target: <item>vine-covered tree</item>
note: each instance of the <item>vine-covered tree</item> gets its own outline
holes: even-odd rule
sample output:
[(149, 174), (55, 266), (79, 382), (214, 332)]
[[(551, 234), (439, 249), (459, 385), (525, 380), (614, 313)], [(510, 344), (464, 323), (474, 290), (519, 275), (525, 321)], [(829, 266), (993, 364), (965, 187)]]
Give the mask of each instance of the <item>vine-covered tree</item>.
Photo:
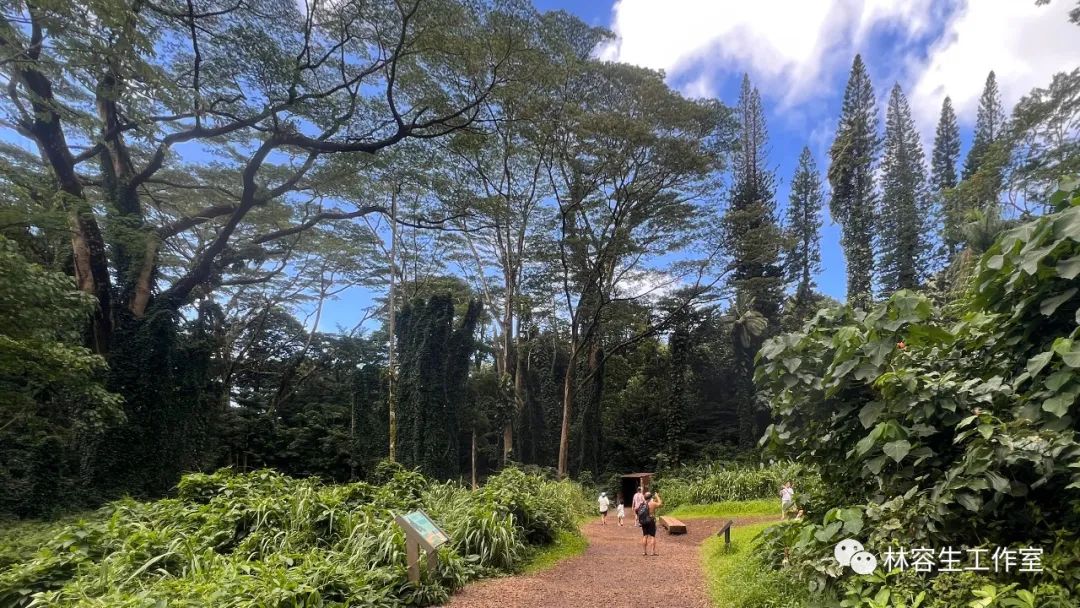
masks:
[(842, 242), (847, 264), (847, 301), (852, 306), (868, 308), (872, 300), (872, 289), (874, 266), (873, 243), (876, 194), (874, 188), (874, 166), (879, 147), (878, 120), (873, 88), (861, 56), (856, 54), (846, 88), (836, 136), (830, 149), (830, 164), (828, 176), (832, 189), (830, 211), (834, 220), (841, 225)]
[(400, 357), (399, 384), (398, 461), (408, 467), (417, 467), (426, 474), (443, 479), (456, 478), (460, 472), (459, 420), (468, 406), (469, 395), (468, 390), (469, 362), (475, 348), (475, 332), (481, 309), (479, 301), (471, 301), (464, 315), (455, 323), (453, 298), (449, 293), (411, 301), (399, 312), (396, 327)]
[(821, 212), (823, 198), (821, 180), (817, 166), (809, 147), (803, 147), (792, 182), (787, 212), (785, 265), (787, 282), (795, 284), (794, 307), (798, 310), (803, 310), (812, 302), (815, 283), (813, 276), (821, 270), (820, 238)]
[(912, 118), (910, 108), (901, 88), (897, 83), (892, 89), (888, 104), (882, 161), (882, 185), (881, 208), (878, 218), (878, 236), (880, 279), (880, 287), (883, 294), (889, 294), (900, 289), (914, 289), (920, 286), (928, 275), (931, 256), (930, 220), (931, 212), (926, 185), (924, 154), (919, 135)]

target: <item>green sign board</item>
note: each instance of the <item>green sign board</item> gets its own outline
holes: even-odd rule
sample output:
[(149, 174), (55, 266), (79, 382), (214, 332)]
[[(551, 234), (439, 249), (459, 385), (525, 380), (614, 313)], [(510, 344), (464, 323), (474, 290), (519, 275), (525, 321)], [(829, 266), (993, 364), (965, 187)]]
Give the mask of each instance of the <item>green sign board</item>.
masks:
[(430, 551), (434, 551), (443, 544), (449, 541), (448, 535), (436, 525), (422, 509), (397, 516), (398, 523), (409, 532)]

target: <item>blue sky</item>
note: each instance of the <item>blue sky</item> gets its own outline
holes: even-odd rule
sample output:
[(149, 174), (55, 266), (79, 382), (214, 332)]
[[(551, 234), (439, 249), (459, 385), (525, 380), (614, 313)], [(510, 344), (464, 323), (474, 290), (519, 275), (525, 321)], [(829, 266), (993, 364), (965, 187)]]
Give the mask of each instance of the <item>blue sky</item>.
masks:
[[(714, 97), (733, 105), (743, 72), (748, 73), (767, 106), (771, 162), (779, 180), (777, 199), (782, 217), (789, 193), (789, 181), (803, 145), (809, 146), (823, 175), (828, 167), (827, 151), (832, 139), (851, 60), (859, 52), (867, 63), (879, 102), (880, 123), (883, 129), (885, 100), (894, 83), (899, 83), (908, 96), (928, 156), (943, 97), (949, 94), (958, 114), (965, 154), (975, 117), (978, 99), (988, 72), (994, 69), (1007, 109), (1034, 87), (1048, 84), (1053, 74), (1080, 66), (1080, 29), (1066, 20), (1073, 0), (1052, 0), (1048, 6), (1037, 7), (1034, 0), (542, 0), (533, 0), (540, 10), (567, 10), (590, 24), (611, 29), (617, 38), (597, 51), (599, 57), (663, 70), (670, 85), (690, 97)], [(816, 278), (820, 290), (842, 302), (846, 293), (844, 260), (839, 243), (839, 228), (828, 218), (827, 199), (822, 231), (822, 271)], [(322, 327), (351, 326), (362, 303), (351, 296), (329, 305)]]
[[(882, 128), (886, 96), (894, 83), (899, 83), (910, 99), (928, 155), (942, 98), (949, 94), (958, 112), (965, 149), (974, 122), (978, 96), (989, 70), (995, 70), (1008, 107), (1034, 86), (1045, 86), (1053, 74), (1080, 65), (1080, 31), (1064, 17), (1073, 2), (1056, 0), (1046, 7), (1036, 7), (1033, 0), (898, 0), (756, 0), (752, 1), (632, 0), (578, 2), (539, 0), (537, 7), (567, 9), (590, 23), (613, 29), (618, 39), (599, 53), (603, 57), (665, 70), (669, 84), (688, 95), (716, 97), (727, 103), (734, 103), (743, 71), (760, 90), (768, 112), (771, 161), (779, 179), (778, 203), (782, 213), (788, 197), (788, 185), (802, 147), (808, 144), (823, 174), (828, 167), (827, 151), (831, 142), (853, 54), (864, 55), (879, 101)], [(826, 208), (822, 232), (822, 273), (816, 278), (820, 290), (842, 301), (846, 290), (838, 227), (830, 221)]]

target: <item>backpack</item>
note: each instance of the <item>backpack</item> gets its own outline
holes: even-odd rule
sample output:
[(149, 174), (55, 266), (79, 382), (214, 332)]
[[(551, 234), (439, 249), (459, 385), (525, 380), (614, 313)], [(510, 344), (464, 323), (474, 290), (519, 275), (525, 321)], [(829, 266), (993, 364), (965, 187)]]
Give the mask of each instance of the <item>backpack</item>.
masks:
[(649, 501), (645, 501), (640, 505), (636, 511), (636, 515), (640, 524), (645, 525), (651, 523), (652, 519), (649, 508)]

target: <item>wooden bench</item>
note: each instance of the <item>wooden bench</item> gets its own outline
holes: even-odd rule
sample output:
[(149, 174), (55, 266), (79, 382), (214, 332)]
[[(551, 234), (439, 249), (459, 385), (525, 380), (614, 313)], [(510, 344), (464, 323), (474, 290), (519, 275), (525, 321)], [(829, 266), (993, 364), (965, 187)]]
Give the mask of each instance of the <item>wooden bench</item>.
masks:
[(658, 518), (658, 520), (661, 526), (667, 530), (669, 534), (685, 534), (687, 530), (686, 524), (675, 518), (668, 516), (662, 516)]

